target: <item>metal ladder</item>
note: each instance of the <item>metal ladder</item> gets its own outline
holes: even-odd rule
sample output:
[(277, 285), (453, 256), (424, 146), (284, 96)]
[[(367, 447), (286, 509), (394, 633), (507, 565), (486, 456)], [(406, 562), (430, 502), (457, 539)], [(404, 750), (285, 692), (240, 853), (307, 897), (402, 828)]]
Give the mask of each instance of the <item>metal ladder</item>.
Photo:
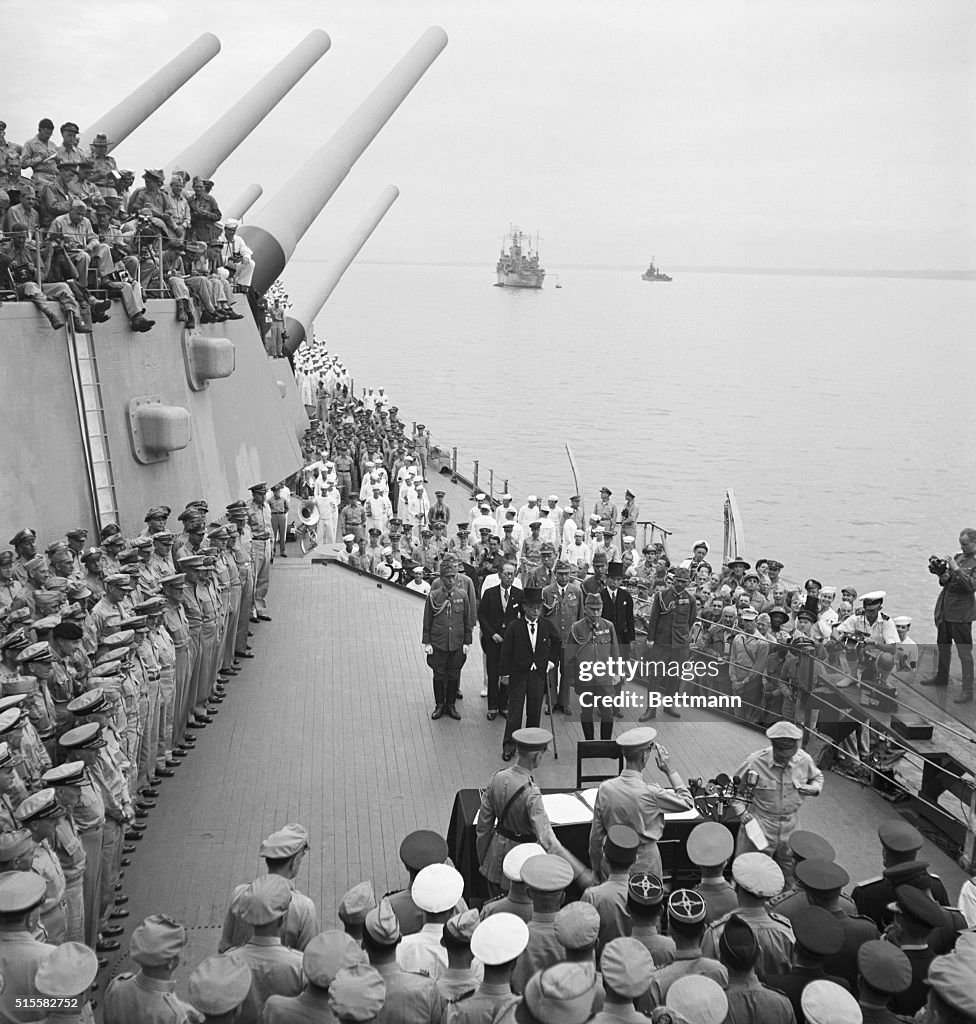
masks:
[(101, 527), (111, 524), (119, 525), (118, 505), (107, 430), (105, 420), (101, 386), (93, 334), (77, 334), (70, 325), (66, 329), (79, 422), (85, 450), (91, 497), (96, 522)]

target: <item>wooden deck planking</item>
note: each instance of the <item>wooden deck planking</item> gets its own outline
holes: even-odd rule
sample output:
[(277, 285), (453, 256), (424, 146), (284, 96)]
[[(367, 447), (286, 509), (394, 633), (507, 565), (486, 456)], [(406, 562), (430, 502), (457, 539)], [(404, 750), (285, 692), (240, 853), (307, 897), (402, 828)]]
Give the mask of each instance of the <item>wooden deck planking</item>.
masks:
[[(257, 849), (266, 834), (292, 820), (310, 827), (313, 841), (296, 884), (316, 900), (324, 928), (335, 926), (337, 902), (352, 884), (370, 877), (379, 895), (406, 882), (396, 851), (404, 834), (418, 827), (446, 831), (455, 790), (482, 785), (499, 766), (504, 719), (485, 721), (486, 702), (479, 698), (482, 675), (478, 638), (462, 674), (461, 722), (430, 720), (431, 682), (420, 644), (421, 599), (340, 568), (291, 558), (275, 563), (269, 606), (275, 622), (252, 626), (255, 657), (231, 683), (214, 725), (197, 733), (199, 742), (172, 780), (167, 780), (125, 880), (132, 912), (126, 934), (147, 914), (164, 911), (192, 926), (182, 983), (191, 966), (215, 950), (226, 902), (232, 887), (263, 872)], [(830, 838), (853, 879), (879, 873), (876, 827), (896, 812), (878, 795), (845, 779), (829, 774), (823, 798), (805, 802), (801, 824)], [(681, 721), (658, 719), (659, 736), (684, 778), (732, 772), (746, 754), (767, 744), (764, 737), (736, 723), (688, 712)], [(577, 716), (542, 720), (556, 732), (561, 758), (547, 757), (535, 777), (542, 787), (571, 786), (575, 779), (575, 741), (582, 737)], [(964, 875), (929, 842), (923, 854), (956, 893)], [(618, 732), (633, 722), (617, 722)]]

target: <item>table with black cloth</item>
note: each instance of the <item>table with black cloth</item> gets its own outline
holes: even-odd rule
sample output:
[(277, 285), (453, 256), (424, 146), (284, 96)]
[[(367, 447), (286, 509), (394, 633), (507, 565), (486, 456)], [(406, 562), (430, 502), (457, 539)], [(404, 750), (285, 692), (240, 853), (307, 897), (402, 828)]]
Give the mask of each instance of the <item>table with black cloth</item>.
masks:
[[(479, 906), (489, 896), (487, 882), (480, 872), (476, 846), (476, 831), (474, 822), (481, 805), (481, 791), (474, 789), (462, 789), (456, 793), (447, 834), (449, 855), (465, 881), (464, 895), (469, 905)], [(665, 879), (671, 889), (694, 885), (700, 880), (700, 871), (687, 858), (686, 841), (693, 828), (707, 818), (700, 816), (666, 820), (664, 835), (658, 844), (661, 855)], [(556, 836), (565, 847), (589, 867), (589, 841), (591, 821), (577, 824), (562, 824), (553, 826)], [(576, 793), (575, 789), (543, 789), (541, 794)], [(569, 891), (569, 899), (578, 898), (579, 891), (574, 885)], [(736, 822), (727, 825), (735, 836), (738, 826)]]

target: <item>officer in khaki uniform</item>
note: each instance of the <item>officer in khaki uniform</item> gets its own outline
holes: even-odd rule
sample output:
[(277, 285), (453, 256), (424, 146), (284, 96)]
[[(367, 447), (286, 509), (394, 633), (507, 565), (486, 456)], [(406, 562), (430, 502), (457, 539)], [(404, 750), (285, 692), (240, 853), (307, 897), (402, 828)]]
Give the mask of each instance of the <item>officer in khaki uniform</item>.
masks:
[(204, 1021), (217, 1021), (224, 1022), (235, 1019), (235, 1013), (241, 1006), (251, 987), (252, 979), (250, 968), (239, 954), (232, 952), (207, 958), (191, 972), (188, 982), (188, 998), (191, 1005), (203, 1014)]
[(83, 761), (69, 761), (48, 770), (42, 777), (43, 784), (53, 788), (59, 805), (63, 808), (66, 822), (78, 837), (85, 855), (84, 875), (82, 882), (82, 914), (86, 931), (82, 940), (93, 949), (98, 939), (99, 900), (102, 860), (101, 852), (105, 812), (101, 796), (92, 783)]
[(251, 486), (252, 501), (248, 507), (248, 519), (252, 534), (252, 545), (251, 550), (254, 578), (253, 609), (256, 620), (271, 621), (271, 617), (267, 615), (267, 605), (266, 600), (270, 583), (270, 566), (272, 554), (272, 528), (271, 513), (266, 503), (267, 483), (263, 482)]
[(88, 996), (99, 969), (98, 958), (92, 950), (79, 942), (69, 941), (57, 947), (51, 955), (38, 966), (35, 978), (35, 989), (41, 996), (64, 1008), (51, 1011), (50, 1015), (43, 1018), (42, 1024), (92, 1024), (94, 1017)]
[(176, 996), (173, 975), (180, 964), (187, 941), (186, 931), (176, 920), (164, 914), (156, 914), (145, 919), (135, 930), (130, 941), (130, 957), (140, 968), (136, 973), (125, 972), (118, 975), (107, 987), (104, 1009), (104, 1024), (185, 1024), (189, 1020), (196, 1020), (195, 1011)]
[(593, 700), (611, 697), (618, 680), (612, 675), (585, 681), (580, 678), (582, 662), (600, 663), (615, 662), (621, 656), (615, 629), (612, 623), (602, 617), (603, 599), (599, 594), (587, 594), (584, 600), (584, 618), (573, 624), (563, 649), (567, 672), (581, 703), (581, 724), (585, 740), (594, 738), (594, 711), (600, 715), (600, 739), (611, 739), (613, 728), (613, 709), (602, 704), (594, 710)]
[(186, 577), (182, 572), (160, 577), (161, 591), (165, 601), (162, 611), (162, 622), (173, 643), (175, 652), (174, 675), (174, 692), (169, 734), (165, 738), (171, 752), (171, 759), (179, 759), (186, 754), (180, 747), (188, 715), (188, 694), (192, 671), (190, 629), (182, 599)]
[(44, 901), (47, 887), (43, 878), (31, 870), (6, 873), (0, 876), (0, 911), (7, 926), (0, 932), (0, 975), (5, 983), (0, 994), (0, 1017), (10, 1021), (40, 1021), (45, 1011), (17, 1009), (16, 1000), (40, 995), (35, 986), (37, 969), (54, 951), (56, 947), (45, 942), (39, 942), (33, 936), (37, 921), (37, 911)]
[(734, 839), (730, 830), (723, 824), (716, 822), (703, 822), (693, 829), (687, 840), (686, 849), (689, 860), (701, 870), (702, 881), (694, 888), (706, 902), (706, 922), (710, 924), (717, 919), (734, 911), (738, 905), (734, 887), (723, 877), (726, 864), (733, 854)]
[(236, 658), (252, 658), (247, 641), (249, 625), (253, 601), (254, 574), (251, 552), (253, 542), (245, 504), (242, 500), (227, 505), (227, 518), (237, 526), (238, 535), (231, 545), (231, 550), (237, 564), (241, 580), (241, 596), (236, 635), (234, 645), (234, 654)]

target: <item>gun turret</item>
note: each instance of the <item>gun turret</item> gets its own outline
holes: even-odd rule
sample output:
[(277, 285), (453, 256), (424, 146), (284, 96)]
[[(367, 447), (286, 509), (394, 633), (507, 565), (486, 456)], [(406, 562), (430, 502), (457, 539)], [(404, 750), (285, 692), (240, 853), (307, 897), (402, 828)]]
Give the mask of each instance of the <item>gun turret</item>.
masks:
[(349, 172), (354, 164), (447, 44), (447, 34), (442, 28), (434, 26), (428, 29), (331, 138), (262, 209), (253, 222), (241, 229), (240, 234), (253, 251), (256, 265), (252, 286), (259, 293), (265, 292), (279, 276), (300, 240)]
[(108, 151), (112, 150), (130, 134), (220, 51), (221, 43), (213, 33), (204, 33), (108, 112), (87, 128), (80, 136), (79, 145), (82, 150), (86, 150), (97, 133), (104, 133), (109, 139)]
[(211, 178), (215, 171), (319, 59), (330, 49), (331, 39), (322, 29), (314, 29), (303, 40), (193, 143), (164, 165), (169, 168), (178, 167), (205, 178)]
[(253, 183), (246, 187), (242, 193), (233, 201), (223, 208), (223, 214), (224, 218), (240, 219), (253, 205), (263, 193), (263, 189), (260, 185)]
[(288, 337), (284, 348), (288, 354), (293, 354), (311, 333), (312, 323), (338, 283), (344, 273), (399, 195), (399, 190), (393, 185), (387, 187), (353, 231), (333, 253), (331, 257), (318, 272), (314, 289), (304, 295), (294, 303), (291, 314), (286, 319), (286, 332)]

